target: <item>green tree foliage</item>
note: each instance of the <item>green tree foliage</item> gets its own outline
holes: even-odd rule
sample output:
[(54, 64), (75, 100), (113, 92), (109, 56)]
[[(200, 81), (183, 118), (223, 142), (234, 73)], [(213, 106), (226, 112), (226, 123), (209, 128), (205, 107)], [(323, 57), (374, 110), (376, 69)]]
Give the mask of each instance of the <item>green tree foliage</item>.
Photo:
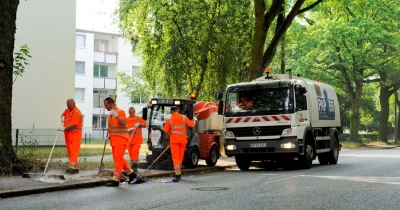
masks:
[(307, 50), (306, 56), (298, 62), (297, 68), (307, 69), (307, 75), (320, 76), (323, 81), (329, 81), (330, 84), (336, 87), (338, 94), (348, 97), (351, 103), (349, 108), (351, 140), (357, 142), (358, 126), (362, 101), (362, 97), (364, 84), (376, 80), (382, 76), (377, 72), (382, 71), (386, 73), (393, 72), (394, 68), (388, 67), (396, 62), (399, 51), (397, 45), (398, 41), (398, 25), (395, 17), (398, 16), (399, 1), (349, 0), (342, 1), (329, 1), (322, 5), (318, 13), (313, 13), (309, 18), (312, 24), (307, 27), (307, 32), (302, 34), (304, 38), (299, 47), (303, 47), (302, 51)]
[(31, 58), (31, 56), (29, 52), (29, 47), (25, 44), (23, 45), (22, 45), (19, 52), (13, 53), (15, 54), (14, 63), (13, 70), (14, 68), (13, 74), (14, 72), (15, 77), (13, 82), (15, 82), (18, 76), (22, 76), (25, 70), (25, 66), (28, 65), (29, 65), (28, 60), (28, 58)]
[[(126, 93), (126, 96), (130, 97), (131, 101), (136, 101), (134, 102), (140, 101), (137, 99), (141, 99), (143, 104), (144, 103), (145, 103), (150, 95), (150, 88), (148, 88), (148, 84), (146, 82), (134, 77), (129, 76), (126, 72), (118, 72), (117, 75), (119, 82), (119, 83), (123, 84), (123, 88), (122, 86), (121, 91)], [(160, 95), (162, 93), (156, 93), (156, 95)]]
[(171, 97), (188, 97), (191, 92), (196, 94), (198, 99), (207, 100), (212, 100), (215, 92), (220, 89), (224, 89), (227, 84), (246, 80), (248, 68), (253, 19), (251, 2), (247, 0), (165, 0), (155, 1), (151, 0), (135, 1), (121, 0), (118, 12), (120, 20), (120, 27), (125, 37), (131, 40), (135, 52), (142, 56), (141, 79), (146, 82), (148, 88), (157, 92), (151, 92), (155, 96), (161, 94)]
[(360, 123), (365, 126), (365, 130), (367, 134), (368, 132), (368, 125), (370, 125), (373, 121), (374, 120), (371, 114), (367, 112), (361, 112), (362, 114), (360, 119)]
[(249, 81), (254, 79), (262, 75), (265, 68), (270, 64), (273, 59), (278, 46), (283, 37), (295, 18), (305, 12), (310, 10), (322, 2), (322, 0), (311, 0), (307, 1), (303, 0), (290, 1), (278, 0), (271, 0), (267, 1), (263, 0), (254, 0), (254, 19), (255, 19), (253, 36), (252, 41), (250, 67), (248, 77)]

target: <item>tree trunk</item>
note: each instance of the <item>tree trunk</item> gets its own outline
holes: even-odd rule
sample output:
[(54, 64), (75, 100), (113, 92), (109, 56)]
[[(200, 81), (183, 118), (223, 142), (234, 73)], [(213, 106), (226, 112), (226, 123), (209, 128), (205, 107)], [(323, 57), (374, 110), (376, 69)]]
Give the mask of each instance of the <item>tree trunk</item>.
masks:
[(357, 142), (359, 141), (358, 136), (358, 127), (360, 116), (361, 97), (362, 95), (363, 84), (362, 80), (356, 80), (355, 83), (356, 84), (355, 87), (354, 98), (351, 100), (352, 104), (350, 122), (350, 141)]
[[(276, 28), (272, 37), (272, 38), (266, 46), (266, 38), (273, 20), (274, 20), (280, 11), (284, 8), (285, 2), (284, 0), (274, 0), (269, 8), (267, 13), (265, 13), (265, 4), (264, 0), (254, 0), (255, 18), (255, 23), (252, 44), (250, 60), (250, 65), (248, 77), (248, 81), (254, 80), (262, 75), (265, 67), (267, 67), (271, 62), (274, 56), (280, 41), (284, 35), (294, 19), (297, 15), (309, 10), (313, 8), (322, 2), (322, 0), (317, 0), (312, 4), (305, 8), (301, 9), (301, 7), (306, 0), (301, 0), (293, 1), (292, 7), (286, 17), (284, 17), (281, 23), (276, 22)], [(266, 50), (263, 52), (264, 48)]]
[(11, 114), (12, 100), (13, 70), (13, 59), (14, 43), (16, 27), (16, 17), (19, 0), (1, 0), (0, 3), (0, 65), (0, 107), (0, 144), (1, 142), (0, 151), (0, 174), (11, 174), (12, 172), (13, 164), (18, 162), (18, 160), (12, 146), (11, 132), (12, 124)]
[(260, 68), (261, 70), (262, 64), (262, 55), (266, 39), (267, 32), (269, 28), (270, 25), (266, 24), (265, 21), (264, 15), (265, 9), (265, 5), (264, 0), (254, 0), (254, 7), (255, 21), (253, 37), (251, 50), (250, 61), (250, 68), (248, 76), (248, 81), (253, 80), (253, 79), (259, 77), (258, 72)]
[(387, 143), (388, 141), (387, 134), (388, 130), (387, 128), (389, 116), (389, 100), (390, 94), (387, 86), (383, 84), (381, 84), (380, 93), (380, 97), (379, 95), (380, 101), (381, 112), (380, 115), (380, 120), (379, 135), (378, 139), (383, 142)]
[(352, 105), (352, 110), (350, 120), (350, 141), (354, 142), (358, 142), (358, 129), (359, 111), (360, 103), (359, 101), (357, 102), (353, 102)]

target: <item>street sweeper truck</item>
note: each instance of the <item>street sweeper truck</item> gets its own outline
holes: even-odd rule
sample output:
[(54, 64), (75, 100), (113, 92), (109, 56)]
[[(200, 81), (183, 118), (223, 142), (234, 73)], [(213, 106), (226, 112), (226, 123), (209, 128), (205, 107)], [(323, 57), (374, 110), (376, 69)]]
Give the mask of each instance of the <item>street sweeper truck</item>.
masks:
[(208, 166), (215, 166), (221, 155), (221, 137), (220, 133), (222, 129), (223, 121), (223, 116), (218, 115), (218, 104), (213, 102), (199, 101), (191, 99), (173, 98), (152, 98), (149, 105), (143, 109), (143, 119), (147, 120), (148, 128), (148, 139), (147, 143), (151, 154), (146, 155), (146, 161), (139, 163), (138, 168), (145, 168), (149, 167), (156, 169), (172, 170), (173, 166), (169, 146), (169, 137), (163, 131), (163, 127), (167, 119), (171, 116), (170, 111), (171, 107), (179, 107), (180, 114), (185, 115), (190, 119), (197, 115), (197, 122), (195, 128), (187, 128), (188, 142), (186, 146), (183, 165), (188, 168), (196, 168), (199, 159), (204, 159)]
[(225, 153), (228, 157), (234, 156), (238, 167), (242, 170), (248, 170), (253, 161), (258, 161), (288, 163), (305, 168), (310, 168), (314, 159), (318, 158), (320, 164), (337, 164), (340, 150), (339, 135), (341, 128), (339, 105), (336, 93), (333, 87), (327, 84), (288, 74), (278, 74), (270, 75), (268, 70), (267, 76), (263, 76), (252, 81), (228, 85), (226, 90), (217, 92), (215, 97), (219, 102), (218, 113), (224, 116), (225, 130), (222, 131), (225, 141), (224, 145)]

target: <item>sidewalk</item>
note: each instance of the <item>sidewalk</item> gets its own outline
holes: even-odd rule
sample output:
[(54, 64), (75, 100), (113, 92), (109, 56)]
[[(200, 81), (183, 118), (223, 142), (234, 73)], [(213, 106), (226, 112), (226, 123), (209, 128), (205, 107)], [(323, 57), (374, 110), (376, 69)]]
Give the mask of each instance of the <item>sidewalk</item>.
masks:
[[(110, 177), (104, 174), (112, 174), (113, 168), (106, 168), (100, 176), (98, 176), (98, 170), (82, 170), (77, 174), (66, 174), (64, 170), (48, 170), (47, 175), (64, 175), (65, 180), (60, 180), (45, 176), (33, 178), (23, 178), (22, 176), (0, 177), (0, 199), (3, 198), (27, 195), (56, 191), (71, 189), (92, 187), (105, 185), (105, 183)], [(200, 160), (196, 169), (182, 169), (182, 174), (193, 173), (201, 171), (217, 170), (221, 170), (235, 166), (236, 167), (235, 158), (221, 157), (215, 167), (208, 167), (204, 160)], [(146, 173), (144, 176), (150, 181), (156, 178), (167, 177), (172, 179), (172, 171), (159, 170), (151, 169), (150, 173)], [(147, 169), (138, 169), (139, 174), (144, 172)]]

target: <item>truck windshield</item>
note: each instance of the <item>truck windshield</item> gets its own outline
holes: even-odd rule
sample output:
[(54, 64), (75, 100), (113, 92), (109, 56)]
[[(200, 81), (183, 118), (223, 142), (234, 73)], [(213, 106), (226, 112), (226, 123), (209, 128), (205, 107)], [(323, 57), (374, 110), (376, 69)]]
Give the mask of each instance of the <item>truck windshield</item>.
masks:
[(164, 106), (166, 107), (162, 106), (155, 105), (154, 107), (150, 107), (150, 112), (148, 120), (149, 132), (149, 136), (153, 145), (153, 146), (157, 147), (158, 144), (162, 136), (162, 132), (165, 121), (167, 119), (172, 115), (169, 113), (170, 107)]
[(254, 86), (254, 89), (249, 87), (245, 88), (232, 88), (232, 90), (228, 89), (227, 94), (225, 114), (227, 116), (261, 115), (284, 114), (293, 113), (294, 111), (292, 91), (290, 86), (285, 87), (269, 88)]
[(160, 127), (157, 129), (161, 129), (162, 130), (166, 119), (168, 119), (171, 115), (169, 112), (170, 107), (165, 107), (165, 112), (163, 107), (161, 110), (161, 106), (159, 107), (154, 107), (153, 111), (149, 113), (151, 114), (150, 115), (149, 120), (150, 120), (149, 125), (150, 126), (153, 128), (153, 126)]

